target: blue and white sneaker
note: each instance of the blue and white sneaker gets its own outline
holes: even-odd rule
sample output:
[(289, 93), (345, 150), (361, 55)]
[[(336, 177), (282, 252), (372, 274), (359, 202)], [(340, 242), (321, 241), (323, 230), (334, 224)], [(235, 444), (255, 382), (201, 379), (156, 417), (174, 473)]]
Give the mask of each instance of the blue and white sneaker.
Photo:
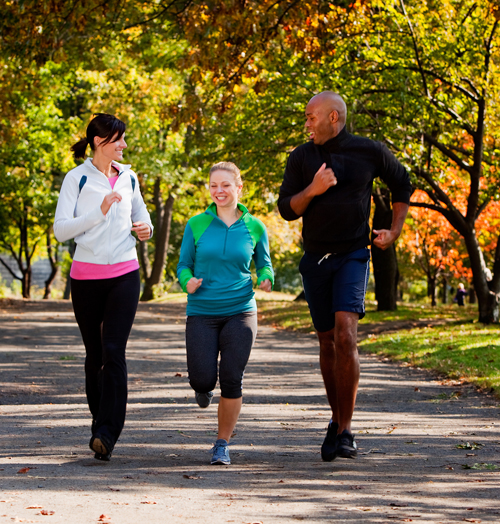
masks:
[(207, 408), (211, 403), (214, 395), (213, 391), (211, 391), (207, 393), (203, 393), (195, 392), (195, 397), (198, 404), (200, 408)]
[(211, 450), (213, 454), (211, 462), (211, 465), (230, 465), (231, 463), (229, 455), (228, 442), (224, 439), (218, 439)]

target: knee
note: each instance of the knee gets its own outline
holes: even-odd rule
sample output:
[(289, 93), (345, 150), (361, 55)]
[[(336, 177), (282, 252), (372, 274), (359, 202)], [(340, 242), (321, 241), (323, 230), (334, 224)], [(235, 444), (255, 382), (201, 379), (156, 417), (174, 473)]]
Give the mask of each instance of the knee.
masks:
[(189, 380), (190, 385), (193, 390), (199, 393), (207, 393), (214, 390), (216, 383), (216, 378), (208, 377), (197, 377), (190, 375)]
[(335, 346), (334, 330), (324, 332), (318, 332), (317, 334), (319, 342), (320, 348), (320, 353), (326, 355), (333, 354)]
[(356, 333), (353, 334), (351, 330), (347, 329), (339, 329), (335, 341), (335, 346), (337, 351), (347, 355), (353, 354), (357, 354), (357, 344)]
[(111, 364), (119, 366), (124, 366), (126, 361), (125, 353), (126, 349), (124, 344), (120, 343), (108, 342), (105, 341), (103, 344), (103, 354), (102, 359), (104, 364), (110, 365)]
[(221, 396), (225, 398), (232, 399), (237, 399), (242, 397), (242, 382), (236, 383), (227, 383), (221, 382), (220, 386), (221, 388)]

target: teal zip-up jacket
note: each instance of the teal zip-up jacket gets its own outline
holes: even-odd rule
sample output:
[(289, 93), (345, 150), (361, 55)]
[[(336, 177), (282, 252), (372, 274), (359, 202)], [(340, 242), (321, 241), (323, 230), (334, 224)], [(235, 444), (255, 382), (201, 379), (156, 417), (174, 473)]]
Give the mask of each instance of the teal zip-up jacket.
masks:
[(205, 212), (191, 218), (185, 228), (177, 271), (177, 275), (182, 288), (187, 293), (186, 284), (193, 276), (204, 281), (195, 293), (188, 295), (187, 316), (228, 316), (256, 310), (250, 267), (253, 258), (256, 267), (258, 279), (257, 285), (268, 278), (274, 285), (274, 274), (269, 253), (269, 246), (267, 232), (264, 224), (258, 219), (252, 216), (244, 205), (238, 203), (238, 208), (244, 213), (236, 222), (229, 227), (217, 216), (216, 204), (212, 203)]

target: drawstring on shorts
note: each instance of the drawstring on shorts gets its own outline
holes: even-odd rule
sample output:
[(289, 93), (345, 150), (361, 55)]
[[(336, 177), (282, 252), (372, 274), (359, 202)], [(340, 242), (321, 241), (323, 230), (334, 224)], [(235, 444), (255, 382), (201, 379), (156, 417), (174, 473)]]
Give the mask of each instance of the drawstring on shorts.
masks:
[(324, 259), (325, 261), (331, 254), (332, 253), (328, 253), (326, 254), (318, 261), (318, 265), (320, 265)]

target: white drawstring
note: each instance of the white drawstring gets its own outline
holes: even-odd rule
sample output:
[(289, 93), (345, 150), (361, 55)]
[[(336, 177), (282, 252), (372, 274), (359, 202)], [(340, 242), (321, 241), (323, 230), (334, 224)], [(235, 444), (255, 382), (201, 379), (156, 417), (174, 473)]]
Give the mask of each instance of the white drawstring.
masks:
[(322, 257), (318, 262), (318, 266), (319, 265), (321, 264), (323, 260), (327, 259), (331, 254), (332, 253), (328, 253)]

